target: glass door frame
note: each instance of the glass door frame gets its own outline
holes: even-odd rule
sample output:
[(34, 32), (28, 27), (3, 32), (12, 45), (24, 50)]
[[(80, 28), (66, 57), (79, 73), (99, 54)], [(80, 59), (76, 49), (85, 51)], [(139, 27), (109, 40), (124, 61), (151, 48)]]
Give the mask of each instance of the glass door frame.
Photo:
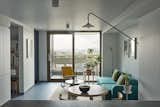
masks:
[[(49, 58), (50, 54), (50, 35), (59, 34), (72, 34), (72, 62), (73, 72), (75, 69), (75, 65), (74, 58), (75, 60), (74, 56), (75, 58), (75, 35), (73, 35), (77, 32), (98, 32), (100, 35), (100, 58), (102, 58), (102, 31), (48, 31), (47, 34), (47, 80), (50, 82), (61, 82), (65, 80), (63, 79), (51, 79), (50, 74), (50, 62)], [(102, 68), (101, 70), (102, 66), (102, 61), (100, 61), (100, 69), (99, 67), (100, 72), (99, 76), (103, 75), (102, 74)]]

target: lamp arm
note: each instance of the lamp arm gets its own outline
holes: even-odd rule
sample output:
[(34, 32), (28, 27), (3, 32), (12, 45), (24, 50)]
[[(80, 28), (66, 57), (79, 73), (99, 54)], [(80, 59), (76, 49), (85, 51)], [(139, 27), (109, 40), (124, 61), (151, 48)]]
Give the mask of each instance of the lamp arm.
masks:
[(89, 21), (89, 16), (92, 15), (94, 16), (106, 24), (110, 26), (114, 29), (120, 33), (124, 36), (130, 39), (130, 40), (134, 40), (135, 42), (135, 40), (122, 31), (116, 27), (111, 24), (107, 21), (102, 18), (91, 12), (88, 14), (88, 23)]

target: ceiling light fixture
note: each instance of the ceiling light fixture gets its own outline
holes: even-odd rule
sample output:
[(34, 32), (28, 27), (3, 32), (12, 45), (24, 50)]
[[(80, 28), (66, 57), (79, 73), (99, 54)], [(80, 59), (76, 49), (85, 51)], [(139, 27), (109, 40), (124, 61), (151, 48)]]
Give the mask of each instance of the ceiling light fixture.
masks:
[(91, 15), (94, 16), (100, 20), (104, 23), (112, 27), (112, 29), (114, 29), (124, 36), (128, 38), (130, 40), (132, 40), (137, 41), (133, 38), (132, 38), (122, 31), (116, 27), (114, 26), (110, 23), (102, 18), (91, 12), (90, 12), (87, 17), (87, 24), (86, 24), (81, 27), (86, 28), (91, 28), (95, 26), (91, 24), (90, 23), (90, 17)]
[(85, 27), (90, 28), (95, 26), (93, 25), (88, 22), (87, 24), (82, 27)]

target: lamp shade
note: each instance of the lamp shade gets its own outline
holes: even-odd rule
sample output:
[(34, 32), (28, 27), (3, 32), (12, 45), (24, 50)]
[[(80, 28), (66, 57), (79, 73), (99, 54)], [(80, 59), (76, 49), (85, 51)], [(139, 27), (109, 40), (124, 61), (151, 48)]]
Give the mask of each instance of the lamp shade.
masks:
[(82, 26), (84, 28), (90, 28), (95, 26), (93, 25), (88, 22), (88, 23)]

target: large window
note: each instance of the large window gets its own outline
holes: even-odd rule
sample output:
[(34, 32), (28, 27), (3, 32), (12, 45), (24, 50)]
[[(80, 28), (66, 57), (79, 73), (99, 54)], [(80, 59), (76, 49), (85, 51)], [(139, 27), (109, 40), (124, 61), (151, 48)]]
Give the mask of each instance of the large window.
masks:
[(77, 76), (77, 78), (84, 79), (84, 73), (89, 65), (92, 69), (94, 71), (94, 75), (92, 75), (87, 79), (91, 80), (95, 80), (100, 74), (100, 61), (96, 60), (99, 58), (100, 58), (100, 32), (73, 32), (69, 34), (62, 33), (60, 34), (54, 33), (50, 33), (49, 36), (49, 79), (54, 80), (58, 80), (63, 79), (62, 73), (61, 72), (61, 68), (64, 66), (72, 66), (75, 73)]

